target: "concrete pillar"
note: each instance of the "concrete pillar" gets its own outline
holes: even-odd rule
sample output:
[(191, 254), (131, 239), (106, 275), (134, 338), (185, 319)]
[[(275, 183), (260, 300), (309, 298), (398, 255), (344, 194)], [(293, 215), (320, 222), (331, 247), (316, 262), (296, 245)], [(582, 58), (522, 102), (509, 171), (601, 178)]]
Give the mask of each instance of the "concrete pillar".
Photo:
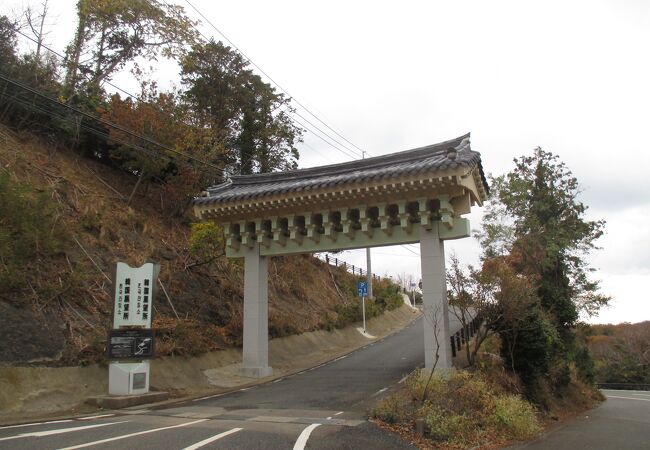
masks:
[(272, 369), (268, 364), (268, 267), (267, 258), (260, 255), (259, 250), (259, 244), (255, 243), (252, 248), (248, 248), (244, 253), (245, 261), (244, 288), (243, 354), (243, 360), (240, 374), (249, 377), (260, 378), (272, 375)]
[(367, 280), (368, 292), (368, 296), (369, 300), (374, 298), (373, 293), (373, 281), (371, 261), (371, 250), (368, 246), (368, 248), (366, 248), (367, 266)]
[[(430, 231), (424, 227), (420, 226), (420, 246), (422, 281), (424, 329), (425, 368), (430, 369), (436, 366), (435, 371), (452, 369), (451, 345), (450, 341), (448, 305), (446, 295), (444, 242), (440, 240), (438, 230), (439, 222), (434, 222)], [(436, 350), (440, 356), (436, 365), (435, 361)]]

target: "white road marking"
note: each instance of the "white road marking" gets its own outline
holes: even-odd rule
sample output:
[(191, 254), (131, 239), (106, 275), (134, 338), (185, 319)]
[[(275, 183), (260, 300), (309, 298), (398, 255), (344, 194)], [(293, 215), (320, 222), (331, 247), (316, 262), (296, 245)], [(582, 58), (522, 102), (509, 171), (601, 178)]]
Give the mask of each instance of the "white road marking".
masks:
[(130, 410), (126, 409), (122, 411), (125, 414), (136, 415), (140, 414), (144, 414), (149, 412), (152, 411), (148, 409), (136, 410)]
[(329, 416), (325, 419), (330, 420), (332, 419), (332, 416)]
[(344, 411), (341, 411), (334, 414), (334, 416), (336, 416), (344, 413), (342, 412)]
[(89, 420), (101, 418), (110, 417), (114, 416), (116, 414), (102, 414), (104, 415), (89, 416), (83, 417), (79, 417), (78, 420)]
[(114, 441), (128, 438), (141, 435), (152, 433), (165, 430), (183, 427), (206, 421), (209, 419), (201, 419), (190, 422), (183, 423), (178, 425), (163, 427), (132, 433), (125, 435), (100, 440), (86, 443), (64, 448), (59, 450), (70, 450), (87, 447)]
[(402, 384), (403, 382), (407, 380), (409, 375), (405, 375), (398, 383), (398, 384)]
[(314, 429), (322, 424), (311, 424), (302, 431), (294, 445), (293, 450), (304, 450), (306, 444), (310, 435)]
[(335, 362), (346, 358), (349, 355), (344, 355), (342, 356), (337, 358), (333, 360)]
[(124, 423), (125, 421), (115, 422), (100, 424), (90, 425), (78, 427), (67, 428), (37, 432), (25, 433), (20, 434), (15, 436), (0, 438), (0, 441), (16, 439), (20, 438), (33, 437), (40, 437), (59, 434), (78, 431), (111, 425), (115, 424)]
[(225, 395), (225, 393), (220, 393), (222, 394), (217, 394), (209, 396), (203, 397), (196, 399), (193, 400), (194, 402), (209, 399), (219, 397)]
[(273, 383), (277, 383), (283, 381), (284, 379), (285, 378), (280, 378), (278, 379), (273, 381)]
[(234, 428), (228, 431), (223, 432), (192, 445), (185, 448), (182, 450), (194, 450), (204, 446), (217, 440), (242, 430), (242, 428)]
[(383, 388), (378, 391), (371, 396), (371, 397), (375, 397), (375, 396), (379, 395), (389, 389), (386, 387), (387, 388)]
[(607, 395), (607, 398), (627, 399), (629, 400), (648, 401), (650, 402), (650, 399), (641, 398), (629, 397), (617, 396)]
[(17, 428), (32, 426), (47, 424), (51, 424), (62, 423), (71, 422), (74, 420), (70, 419), (66, 419), (68, 420), (62, 420), (52, 421), (33, 423), (14, 425), (0, 427), (0, 429), (4, 429)]

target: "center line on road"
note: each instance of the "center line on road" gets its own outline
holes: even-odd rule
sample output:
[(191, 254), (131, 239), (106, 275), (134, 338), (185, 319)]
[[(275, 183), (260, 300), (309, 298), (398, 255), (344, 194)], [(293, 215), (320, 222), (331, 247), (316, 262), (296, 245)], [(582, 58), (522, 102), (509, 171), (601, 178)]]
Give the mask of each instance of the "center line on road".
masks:
[(294, 445), (293, 450), (304, 450), (306, 444), (308, 440), (310, 435), (314, 429), (322, 424), (312, 424), (307, 427), (302, 431)]
[(183, 449), (184, 450), (194, 450), (204, 446), (217, 440), (242, 430), (242, 428), (234, 428), (230, 430), (216, 435), (196, 443)]
[(126, 422), (124, 421), (121, 422), (114, 422), (101, 424), (89, 425), (78, 427), (67, 428), (51, 430), (36, 432), (24, 433), (14, 436), (0, 438), (0, 441), (31, 437), (41, 437), (65, 433), (78, 431), (111, 425), (122, 423)]
[(128, 434), (111, 438), (104, 439), (96, 441), (86, 443), (64, 448), (59, 450), (71, 450), (75, 449), (82, 448), (114, 441), (128, 438), (141, 435), (152, 433), (165, 430), (183, 427), (206, 421), (209, 419), (201, 419), (195, 421), (183, 423), (178, 425), (157, 428)]

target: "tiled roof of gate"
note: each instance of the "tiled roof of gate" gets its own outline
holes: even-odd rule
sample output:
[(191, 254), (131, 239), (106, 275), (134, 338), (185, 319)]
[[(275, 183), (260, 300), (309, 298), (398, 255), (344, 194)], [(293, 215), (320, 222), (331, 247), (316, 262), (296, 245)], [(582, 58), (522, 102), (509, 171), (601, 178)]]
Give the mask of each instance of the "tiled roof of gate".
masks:
[[(211, 204), (250, 199), (285, 193), (315, 190), (333, 186), (368, 181), (393, 178), (406, 175), (429, 172), (443, 172), (450, 169), (465, 168), (469, 170), (478, 167), (485, 190), (488, 191), (488, 186), (482, 167), (480, 153), (470, 149), (469, 133), (457, 138), (428, 146), (355, 161), (290, 171), (240, 176), (233, 176), (231, 180), (208, 189), (208, 196), (194, 199), (196, 204)], [(456, 158), (450, 157), (449, 153), (456, 153)]]

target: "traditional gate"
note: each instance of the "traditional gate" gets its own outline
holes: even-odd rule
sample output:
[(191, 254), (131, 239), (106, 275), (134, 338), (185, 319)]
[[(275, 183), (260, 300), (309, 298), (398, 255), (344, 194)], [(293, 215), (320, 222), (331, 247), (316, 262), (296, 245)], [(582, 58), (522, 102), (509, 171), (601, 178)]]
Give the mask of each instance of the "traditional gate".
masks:
[(471, 207), (485, 200), (488, 190), (479, 153), (471, 150), (469, 134), (452, 140), (411, 150), (350, 162), (286, 172), (232, 177), (230, 181), (209, 189), (205, 196), (195, 199), (195, 214), (201, 219), (212, 219), (224, 226), (227, 257), (245, 257), (243, 364), (241, 372), (245, 376), (264, 377), (273, 373), (268, 363), (268, 302), (267, 257), (280, 255), (415, 243), (420, 242), (424, 315), (430, 320), (424, 320), (425, 368), (433, 367), (436, 348), (439, 354), (437, 368), (446, 369), (451, 367), (448, 310), (446, 298), (444, 240), (470, 237), (470, 222), (461, 216), (470, 212)]

